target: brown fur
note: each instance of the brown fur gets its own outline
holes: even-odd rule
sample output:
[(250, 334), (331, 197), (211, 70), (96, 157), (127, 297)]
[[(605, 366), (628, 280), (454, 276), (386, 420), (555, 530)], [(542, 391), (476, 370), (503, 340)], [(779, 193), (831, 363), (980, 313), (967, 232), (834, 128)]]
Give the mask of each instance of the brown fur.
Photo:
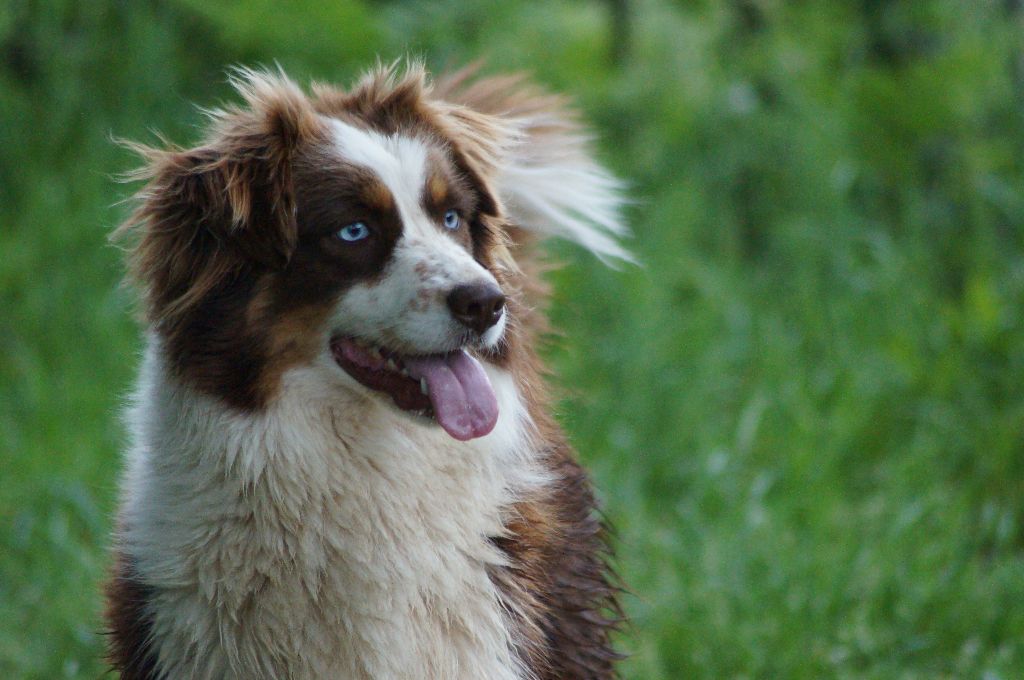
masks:
[(130, 559), (120, 551), (116, 556), (112, 573), (105, 590), (107, 606), (105, 613), (110, 639), (108, 650), (108, 659), (119, 672), (121, 680), (157, 680), (156, 661), (150, 645), (151, 625), (147, 608), (150, 604), (151, 594), (148, 588), (137, 579)]
[[(513, 371), (536, 427), (535, 444), (558, 481), (542, 496), (525, 499), (508, 511), (507, 532), (492, 539), (509, 557), (510, 565), (490, 572), (515, 618), (520, 655), (538, 678), (613, 678), (616, 655), (609, 640), (621, 615), (607, 565), (608, 547), (590, 484), (550, 413), (552, 405), (536, 348), (547, 330), (542, 309), (547, 292), (525, 231), (507, 222), (491, 178), (516, 133), (502, 115), (534, 114), (536, 122), (526, 132), (542, 144), (545, 135), (579, 134), (571, 116), (549, 114), (564, 111), (564, 101), (527, 87), (519, 77), (472, 80), (470, 72), (461, 72), (432, 88), (419, 66), (399, 77), (393, 68), (380, 68), (347, 92), (317, 84), (310, 99), (286, 80), (243, 73), (248, 82), (238, 85), (248, 107), (213, 113), (211, 134), (196, 149), (140, 150), (149, 165), (134, 178), (147, 180), (136, 211), (118, 234), (138, 233), (129, 258), (134, 278), (144, 286), (147, 319), (155, 327), (182, 379), (241, 410), (258, 410), (269, 402), (284, 371), (317, 355), (327, 311), (344, 286), (378, 273), (402, 227), (387, 189), (353, 168), (335, 166), (316, 150), (326, 137), (320, 116), (331, 116), (386, 133), (403, 132), (433, 142), (440, 156), (426, 196), (438, 216), (454, 204), (470, 222), (466, 247), (493, 273), (507, 296), (510, 319), (505, 341), (486, 358)], [(150, 678), (153, 666), (147, 649), (146, 587), (133, 578), (130, 560), (121, 556), (107, 592), (112, 661), (125, 678)], [(386, 235), (375, 249), (331, 252), (330, 235), (350, 219), (340, 207), (355, 202), (373, 210)]]

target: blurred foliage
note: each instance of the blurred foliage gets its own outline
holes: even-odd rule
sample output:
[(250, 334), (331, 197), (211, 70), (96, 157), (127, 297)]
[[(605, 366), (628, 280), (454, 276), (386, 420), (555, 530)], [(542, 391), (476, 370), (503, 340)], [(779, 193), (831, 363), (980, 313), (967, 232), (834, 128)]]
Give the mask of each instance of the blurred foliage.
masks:
[(124, 213), (127, 189), (110, 179), (134, 161), (110, 142), (111, 135), (153, 141), (152, 129), (185, 144), (198, 136), (196, 108), (231, 98), (224, 71), (230, 64), (279, 64), (300, 80), (347, 81), (376, 59), (420, 54), (437, 70), (484, 58), (490, 70), (527, 69), (550, 88), (571, 93), (600, 132), (602, 157), (630, 182), (636, 201), (629, 214), (643, 267), (611, 272), (565, 244), (553, 250), (571, 265), (555, 272), (554, 318), (568, 333), (550, 353), (568, 391), (562, 416), (598, 482), (618, 533), (619, 567), (631, 590), (624, 673), (631, 678), (1016, 678), (1024, 675), (1024, 9), (1020, 1), (749, 0), (298, 2), (13, 0), (0, 5), (0, 591), (0, 677), (93, 679), (102, 673), (98, 584), (104, 572), (121, 443), (117, 412), (132, 379), (139, 346), (130, 294), (118, 287), (120, 255), (103, 240)]

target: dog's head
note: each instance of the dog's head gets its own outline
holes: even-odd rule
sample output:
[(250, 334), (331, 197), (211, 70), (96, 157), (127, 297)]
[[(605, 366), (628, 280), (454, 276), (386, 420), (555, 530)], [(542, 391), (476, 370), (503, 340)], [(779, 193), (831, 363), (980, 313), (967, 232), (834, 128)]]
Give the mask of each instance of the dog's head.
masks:
[(241, 409), (261, 409), (274, 398), (285, 370), (300, 364), (329, 365), (350, 389), (369, 391), (406, 411), (435, 419), (453, 438), (468, 439), (488, 434), (498, 418), (496, 398), (480, 362), (501, 356), (511, 313), (505, 274), (515, 268), (506, 246), (506, 214), (496, 186), (524, 129), (523, 119), (487, 114), (434, 97), (421, 69), (412, 68), (401, 78), (386, 68), (370, 75), (350, 92), (317, 86), (309, 97), (285, 77), (242, 71), (236, 83), (247, 105), (213, 113), (207, 139), (194, 149), (142, 150), (150, 161), (140, 176), (148, 181), (130, 225), (141, 233), (133, 251), (133, 272), (145, 288), (148, 317), (180, 379)]

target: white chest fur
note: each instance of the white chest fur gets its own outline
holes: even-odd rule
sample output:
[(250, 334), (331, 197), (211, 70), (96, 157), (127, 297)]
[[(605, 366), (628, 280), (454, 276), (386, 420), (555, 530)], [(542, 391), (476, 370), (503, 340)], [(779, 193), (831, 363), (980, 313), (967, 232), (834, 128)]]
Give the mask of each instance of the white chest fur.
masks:
[(434, 425), (415, 422), (380, 401), (347, 389), (326, 357), (321, 365), (289, 371), (277, 402), (260, 416), (242, 415), (174, 383), (167, 375), (154, 342), (145, 361), (139, 393), (131, 417), (134, 441), (124, 486), (124, 547), (135, 560), (140, 577), (155, 589), (153, 632), (158, 656), (172, 678), (486, 678), (511, 680), (525, 675), (516, 662), (505, 610), (486, 570), (503, 559), (487, 538), (502, 533), (502, 512), (518, 495), (544, 482), (530, 455), (524, 409), (509, 374), (488, 368), (502, 412), (497, 427), (488, 437), (460, 444)]

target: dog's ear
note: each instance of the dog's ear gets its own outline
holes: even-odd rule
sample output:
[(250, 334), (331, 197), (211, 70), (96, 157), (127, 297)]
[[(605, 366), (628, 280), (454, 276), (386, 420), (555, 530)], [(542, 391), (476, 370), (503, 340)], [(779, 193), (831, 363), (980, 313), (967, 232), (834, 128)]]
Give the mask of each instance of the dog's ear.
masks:
[(464, 106), (439, 102), (435, 104), (438, 111), (437, 120), (451, 145), (455, 163), (471, 184), (478, 195), (479, 210), (486, 215), (497, 216), (502, 214), (503, 208), (495, 182), (502, 166), (519, 138), (519, 129), (515, 122), (501, 117), (480, 112)]
[(634, 259), (620, 244), (618, 239), (629, 234), (620, 212), (624, 201), (621, 183), (596, 161), (591, 147), (591, 137), (564, 98), (546, 93), (528, 83), (522, 75), (514, 75), (475, 79), (477, 67), (472, 66), (439, 81), (434, 93), (443, 103), (457, 149), (505, 206), (507, 218), (515, 228), (538, 234), (563, 237), (579, 243), (606, 261)]
[(202, 212), (207, 228), (265, 266), (277, 269), (284, 267), (290, 259), (297, 237), (291, 167), (294, 154), (301, 142), (315, 134), (319, 128), (317, 118), (305, 96), (295, 84), (284, 76), (240, 69), (233, 74), (232, 82), (245, 101), (247, 107), (211, 112), (212, 128), (206, 144), (183, 155), (179, 180), (185, 187), (182, 197), (193, 202), (192, 207)]
[(319, 133), (320, 122), (302, 91), (284, 76), (239, 69), (232, 79), (246, 105), (208, 112), (210, 125), (205, 141), (193, 149), (156, 149), (129, 144), (147, 163), (128, 178), (148, 182), (137, 195), (138, 204), (133, 214), (114, 236), (134, 231), (139, 234), (132, 251), (132, 269), (136, 279), (147, 285), (151, 311), (161, 316), (187, 305), (210, 290), (224, 275), (250, 265), (277, 271), (288, 264), (298, 238), (292, 182), (292, 159), (303, 141)]

